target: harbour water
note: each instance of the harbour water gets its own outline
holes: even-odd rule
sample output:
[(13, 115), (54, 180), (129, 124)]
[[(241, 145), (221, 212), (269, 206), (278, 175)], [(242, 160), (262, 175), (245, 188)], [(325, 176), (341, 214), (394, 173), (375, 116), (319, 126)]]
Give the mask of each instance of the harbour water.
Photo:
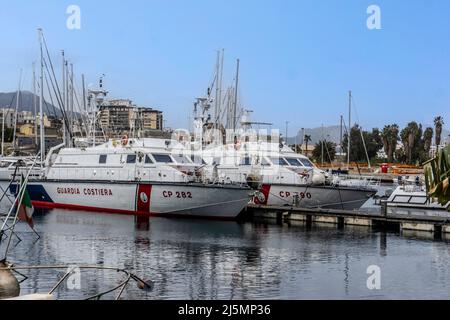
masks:
[[(39, 241), (23, 222), (18, 225), (21, 242), (11, 249), (9, 260), (16, 265), (89, 265), (96, 264), (126, 268), (145, 279), (153, 280), (154, 288), (151, 292), (140, 291), (133, 282), (124, 293), (123, 299), (350, 299), (378, 299), (407, 298), (418, 299), (449, 298), (450, 272), (448, 262), (450, 257), (449, 244), (442, 240), (435, 240), (426, 234), (404, 235), (394, 232), (379, 232), (362, 227), (350, 227), (340, 230), (333, 226), (322, 225), (309, 228), (302, 226), (277, 225), (268, 221), (250, 222), (232, 222), (201, 220), (154, 218), (137, 222), (133, 216), (116, 215), (58, 210), (35, 213), (36, 229), (42, 237)], [(107, 271), (95, 272), (83, 271), (80, 276), (81, 289), (63, 286), (57, 293), (60, 297), (78, 299), (118, 285), (123, 276), (115, 272)], [(49, 291), (64, 272), (38, 271), (25, 272), (30, 278), (22, 284), (22, 293)], [(369, 290), (367, 286), (367, 268), (372, 265), (379, 266), (381, 271), (381, 290)]]

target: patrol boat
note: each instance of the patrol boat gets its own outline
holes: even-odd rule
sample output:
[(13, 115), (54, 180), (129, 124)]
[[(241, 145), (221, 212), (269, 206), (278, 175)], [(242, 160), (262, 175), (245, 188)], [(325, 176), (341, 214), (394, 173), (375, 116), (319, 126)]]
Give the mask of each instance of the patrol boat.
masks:
[[(44, 208), (58, 208), (116, 213), (171, 216), (201, 217), (225, 219), (235, 219), (246, 206), (254, 193), (247, 185), (236, 183), (210, 183), (203, 178), (202, 172), (204, 164), (196, 163), (185, 153), (182, 145), (177, 145), (174, 141), (158, 139), (128, 139), (112, 140), (100, 145), (86, 148), (66, 148), (61, 146), (52, 149), (48, 154), (43, 169), (37, 168), (28, 183), (28, 190), (34, 206)], [(9, 178), (0, 182), (3, 189), (8, 188), (7, 183), (13, 175), (19, 175), (13, 165), (3, 170), (9, 171)], [(16, 191), (17, 184), (9, 186), (11, 194)]]
[[(212, 149), (204, 149), (200, 152), (207, 163), (212, 165), (213, 170), (207, 173), (213, 180), (221, 183), (232, 182), (247, 183), (257, 191), (253, 200), (255, 204), (278, 206), (289, 206), (294, 205), (306, 208), (322, 208), (352, 210), (358, 209), (371, 197), (377, 192), (373, 186), (346, 186), (329, 183), (326, 172), (315, 167), (313, 163), (306, 157), (296, 153), (287, 151), (285, 146), (280, 149), (278, 145), (265, 142), (247, 142), (237, 146), (232, 144)], [(204, 170), (212, 170), (208, 168)]]

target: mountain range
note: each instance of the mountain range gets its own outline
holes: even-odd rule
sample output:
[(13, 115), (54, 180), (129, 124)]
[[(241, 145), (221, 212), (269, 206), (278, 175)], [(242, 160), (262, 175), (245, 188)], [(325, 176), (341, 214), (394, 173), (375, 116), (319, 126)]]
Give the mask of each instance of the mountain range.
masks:
[[(34, 93), (27, 91), (20, 91), (19, 107), (19, 111), (29, 111), (34, 112)], [(16, 103), (17, 92), (10, 92), (4, 93), (0, 92), (0, 108), (11, 108), (15, 109)], [(61, 112), (59, 108), (46, 101), (43, 106), (44, 110), (44, 114), (49, 115), (54, 115), (56, 111), (56, 116), (61, 116)], [(40, 97), (36, 96), (37, 108), (39, 108), (39, 98)]]

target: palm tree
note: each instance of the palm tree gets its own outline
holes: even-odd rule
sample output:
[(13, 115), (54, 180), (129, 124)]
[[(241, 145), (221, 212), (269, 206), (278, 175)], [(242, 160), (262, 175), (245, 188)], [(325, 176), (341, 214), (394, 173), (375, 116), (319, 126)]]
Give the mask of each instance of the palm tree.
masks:
[(428, 157), (429, 153), (431, 147), (433, 135), (433, 130), (431, 127), (427, 127), (429, 128), (426, 128), (423, 134), (424, 147), (424, 151)]
[(304, 138), (304, 142), (306, 146), (305, 147), (305, 155), (309, 154), (308, 153), (308, 143), (311, 142), (312, 138), (311, 140), (311, 135), (305, 135)]
[(388, 125), (383, 128), (381, 135), (382, 140), (385, 152), (386, 153), (388, 162), (392, 163), (394, 159), (394, 155), (396, 148), (398, 139), (399, 129), (398, 125), (396, 124), (391, 124), (393, 125)]
[(405, 154), (406, 152), (407, 162), (412, 165), (413, 159), (413, 152), (415, 151), (417, 136), (420, 134), (421, 137), (421, 128), (415, 121), (408, 123), (408, 125), (403, 129), (401, 133), (401, 138), (404, 146)]
[(436, 135), (435, 136), (435, 143), (438, 149), (441, 143), (442, 127), (443, 128), (444, 121), (442, 116), (438, 116), (434, 118), (435, 130)]

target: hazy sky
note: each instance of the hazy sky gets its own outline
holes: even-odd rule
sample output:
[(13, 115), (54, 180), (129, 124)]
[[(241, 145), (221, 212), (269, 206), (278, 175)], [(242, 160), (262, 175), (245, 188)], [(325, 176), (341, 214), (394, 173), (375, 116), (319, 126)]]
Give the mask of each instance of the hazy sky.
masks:
[[(247, 0), (111, 1), (1, 0), (0, 23), (1, 40), (0, 61), (0, 91), (16, 90), (20, 68), (24, 68), (24, 88), (31, 88), (31, 64), (38, 56), (37, 26), (43, 28), (59, 72), (60, 50), (65, 49), (67, 56), (75, 65), (75, 72), (85, 72), (89, 83), (96, 83), (100, 74), (106, 73), (105, 84), (112, 98), (130, 98), (138, 104), (156, 107), (164, 111), (168, 127), (186, 127), (194, 98), (204, 94), (212, 76), (217, 49), (225, 48), (226, 83), (233, 81), (236, 57), (241, 59), (240, 97), (246, 107), (255, 110), (254, 120), (272, 122), (283, 130), (288, 119), (291, 135), (295, 129), (339, 123), (340, 114), (347, 112), (347, 91), (352, 89), (359, 121), (366, 128), (397, 122), (402, 126), (412, 119), (430, 125), (435, 115), (443, 115), (450, 125), (450, 1), (436, 0), (361, 0), (261, 1)], [(68, 30), (66, 9), (73, 3), (81, 8), (81, 30)], [(381, 8), (381, 30), (369, 30), (366, 25), (368, 6), (373, 4)]]

